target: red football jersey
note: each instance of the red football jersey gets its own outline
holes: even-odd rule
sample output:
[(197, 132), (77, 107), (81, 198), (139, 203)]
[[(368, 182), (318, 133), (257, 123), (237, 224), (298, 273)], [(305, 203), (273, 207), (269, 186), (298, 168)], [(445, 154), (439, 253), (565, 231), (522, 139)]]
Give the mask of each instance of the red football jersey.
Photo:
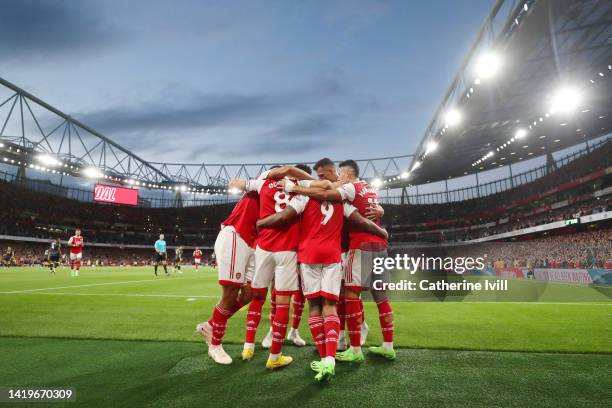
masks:
[[(362, 180), (347, 184), (339, 188), (347, 192), (346, 197), (359, 212), (362, 216), (366, 217), (366, 212), (368, 208), (379, 204), (377, 190)], [(380, 237), (366, 232), (354, 231), (349, 231), (350, 241), (350, 249), (380, 250), (387, 248), (387, 241)], [(376, 224), (380, 226), (380, 220), (375, 220)]]
[(298, 250), (298, 262), (306, 264), (328, 264), (339, 263), (341, 260), (341, 233), (344, 221), (343, 205), (339, 202), (334, 203), (326, 201), (322, 202), (314, 199), (303, 196), (297, 196), (291, 200), (290, 205), (296, 210), (298, 214), (302, 214), (301, 221), (301, 225), (300, 240)]
[[(289, 203), (294, 194), (284, 192), (279, 186), (278, 180), (267, 179), (263, 180), (260, 179), (256, 180), (250, 180), (247, 186), (247, 190), (252, 191), (257, 191), (259, 194), (259, 218), (261, 219), (274, 214), (283, 210)], [(267, 251), (273, 252), (286, 251), (296, 251), (298, 247), (300, 231), (300, 225), (297, 219), (294, 222), (282, 229), (265, 228), (260, 230), (257, 239), (257, 246)]]
[(256, 227), (256, 223), (259, 218), (259, 198), (256, 192), (246, 192), (238, 202), (229, 217), (221, 224), (225, 226), (233, 226), (242, 239), (250, 246), (254, 248), (257, 235)]
[(81, 236), (72, 236), (69, 241), (71, 244), (70, 252), (73, 253), (80, 253), (82, 252), (83, 244), (83, 237)]
[(193, 255), (195, 259), (200, 259), (202, 256), (202, 252), (199, 250), (197, 250), (193, 252)]

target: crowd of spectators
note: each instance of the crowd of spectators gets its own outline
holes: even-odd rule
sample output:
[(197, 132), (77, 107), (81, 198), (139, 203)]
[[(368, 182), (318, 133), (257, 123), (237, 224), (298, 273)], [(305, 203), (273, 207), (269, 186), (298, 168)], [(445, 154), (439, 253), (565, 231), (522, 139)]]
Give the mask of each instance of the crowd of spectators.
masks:
[[(86, 243), (102, 243), (114, 245), (116, 249), (90, 247), (90, 262), (121, 264), (146, 263), (150, 261), (151, 254), (145, 250), (122, 249), (126, 245), (151, 245), (163, 232), (169, 245), (212, 247), (221, 223), (232, 210), (234, 203), (180, 208), (146, 208), (82, 202), (47, 193), (36, 192), (17, 182), (0, 181), (0, 235), (9, 235), (48, 239), (59, 238), (66, 241), (77, 227), (81, 229)], [(570, 163), (533, 182), (519, 186), (511, 190), (481, 198), (444, 204), (416, 205), (385, 205), (384, 225), (389, 230), (391, 242), (452, 242), (484, 237), (560, 220), (565, 220), (592, 213), (612, 210), (612, 196), (599, 194), (612, 186), (612, 175), (601, 173), (597, 178), (561, 189), (553, 190), (561, 179), (564, 184), (612, 165), (612, 143), (607, 143), (597, 150)], [(37, 263), (46, 249), (38, 244), (15, 244), (22, 263)]]
[(0, 181), (0, 235), (10, 235), (49, 239), (57, 237), (68, 238), (76, 228), (81, 228), (84, 236), (89, 242), (109, 243), (118, 245), (133, 244), (141, 245), (154, 242), (159, 233), (164, 233), (169, 245), (177, 245), (202, 246), (213, 245), (221, 223), (231, 211), (232, 204), (226, 204), (202, 207), (171, 208), (157, 209), (80, 202), (45, 193), (36, 192), (14, 183)]
[(511, 267), (540, 268), (599, 268), (612, 269), (612, 228), (603, 230), (587, 231), (539, 238), (520, 241), (498, 242), (477, 245), (469, 250), (487, 255), (490, 262), (496, 267), (506, 268)]
[(582, 177), (612, 166), (612, 142), (608, 142), (590, 154), (579, 158), (568, 164), (555, 170), (551, 169), (550, 173), (532, 182), (521, 185), (509, 190), (483, 197), (456, 202), (437, 204), (423, 204), (385, 205), (385, 221), (390, 230), (428, 230), (436, 228), (445, 228), (478, 225), (498, 220), (514, 212), (519, 214), (518, 218), (520, 223), (520, 213), (539, 207), (599, 190), (612, 186), (612, 174), (604, 175), (595, 181), (576, 186), (564, 191), (554, 191), (559, 185), (576, 181)]

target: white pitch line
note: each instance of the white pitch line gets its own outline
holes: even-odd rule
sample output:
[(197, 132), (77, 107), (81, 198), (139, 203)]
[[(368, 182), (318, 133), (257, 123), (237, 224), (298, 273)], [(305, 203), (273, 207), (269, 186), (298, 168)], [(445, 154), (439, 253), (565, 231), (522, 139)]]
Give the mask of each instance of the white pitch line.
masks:
[[(185, 295), (163, 294), (137, 294), (115, 293), (91, 293), (57, 292), (47, 292), (49, 293), (39, 292), (35, 293), (31, 292), (0, 292), (0, 294), (15, 294), (48, 295), (88, 296), (112, 296), (135, 297), (152, 297), (175, 298), (217, 298), (220, 296), (214, 295)], [(538, 302), (516, 301), (499, 302), (485, 301), (469, 301), (457, 302), (453, 301), (445, 302), (404, 302), (400, 301), (399, 303), (423, 303), (440, 305), (441, 304), (453, 305), (469, 303), (472, 304), (495, 304), (499, 305), (504, 304), (546, 305), (568, 305), (591, 306), (603, 306), (612, 307), (612, 302), (605, 303), (597, 302)]]
[(457, 301), (435, 302), (427, 301), (429, 302), (406, 301), (408, 302), (399, 300), (398, 303), (422, 303), (443, 304), (452, 305), (469, 303), (470, 304), (495, 304), (499, 305), (504, 304), (514, 304), (537, 305), (572, 305), (595, 306), (612, 306), (612, 301), (607, 303), (597, 302), (546, 302), (514, 301)]
[(162, 294), (137, 294), (115, 293), (84, 293), (62, 292), (39, 292), (35, 293), (31, 292), (27, 293), (13, 292), (0, 292), (0, 294), (29, 295), (56, 295), (79, 296), (112, 296), (135, 297), (153, 297), (176, 298), (219, 298), (219, 296), (207, 295), (184, 295)]
[(136, 283), (144, 282), (157, 281), (165, 281), (163, 278), (161, 279), (149, 279), (129, 281), (114, 282), (98, 283), (94, 284), (76, 285), (67, 286), (30, 289), (16, 291), (4, 292), (0, 292), (0, 293), (7, 294), (25, 293), (51, 290), (60, 289), (67, 289), (83, 287), (90, 287), (112, 285), (116, 285)]

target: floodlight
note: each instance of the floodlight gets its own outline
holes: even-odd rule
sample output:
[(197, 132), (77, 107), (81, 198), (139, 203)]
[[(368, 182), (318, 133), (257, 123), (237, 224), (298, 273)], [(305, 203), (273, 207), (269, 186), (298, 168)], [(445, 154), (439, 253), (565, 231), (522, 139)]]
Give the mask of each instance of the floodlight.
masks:
[(432, 142), (429, 142), (426, 149), (426, 153), (428, 154), (436, 150), (438, 146), (438, 143), (434, 141), (430, 141)]
[(83, 175), (89, 178), (101, 178), (103, 175), (97, 168), (93, 167), (88, 167), (80, 171), (84, 174)]
[(488, 53), (481, 56), (476, 63), (475, 68), (477, 74), (479, 78), (486, 79), (493, 77), (497, 74), (501, 65), (501, 61), (498, 55), (494, 53)]
[(525, 137), (527, 135), (527, 131), (524, 129), (518, 129), (515, 134), (515, 139), (521, 139)]
[(446, 125), (450, 127), (451, 126), (453, 126), (457, 124), (461, 121), (461, 114), (455, 109), (451, 109), (445, 114)]
[(553, 96), (551, 102), (551, 112), (569, 113), (573, 112), (577, 108), (581, 101), (581, 96), (579, 92), (574, 88), (568, 87), (564, 87), (557, 91)]
[(37, 160), (43, 164), (49, 166), (56, 166), (61, 164), (58, 160), (53, 157), (49, 155), (45, 154), (37, 157)]

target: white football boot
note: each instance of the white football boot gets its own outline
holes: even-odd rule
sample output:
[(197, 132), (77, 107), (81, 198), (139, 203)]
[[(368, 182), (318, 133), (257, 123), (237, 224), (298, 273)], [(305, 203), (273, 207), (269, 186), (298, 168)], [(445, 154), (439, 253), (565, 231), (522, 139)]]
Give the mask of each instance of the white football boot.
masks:
[(298, 329), (291, 328), (289, 332), (286, 337), (286, 339), (292, 342), (295, 346), (302, 347), (306, 345), (306, 342), (300, 336)]
[(208, 349), (208, 355), (218, 364), (224, 365), (228, 365), (232, 363), (232, 359), (225, 351), (221, 345), (214, 346), (210, 345)]
[(271, 347), (273, 338), (272, 329), (270, 328), (268, 332), (262, 341), (262, 347), (267, 349)]

